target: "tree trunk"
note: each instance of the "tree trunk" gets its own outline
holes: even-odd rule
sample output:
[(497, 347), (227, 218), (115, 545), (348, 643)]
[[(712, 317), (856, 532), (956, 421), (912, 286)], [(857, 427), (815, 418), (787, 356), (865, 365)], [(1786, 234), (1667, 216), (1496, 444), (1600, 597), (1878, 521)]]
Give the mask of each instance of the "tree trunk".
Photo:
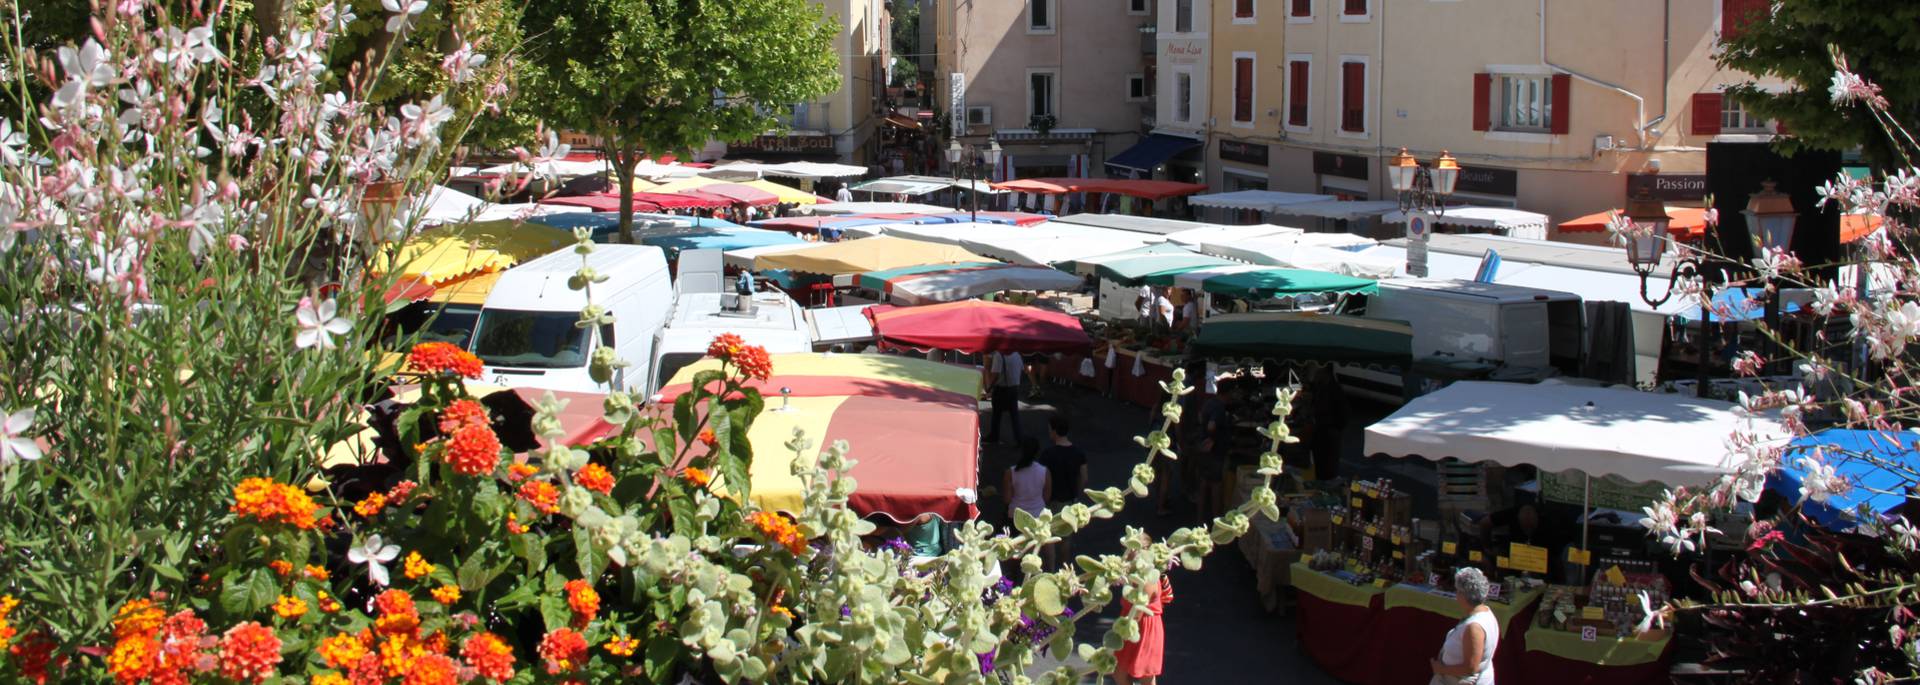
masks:
[(639, 152), (637, 147), (629, 142), (621, 142), (614, 150), (615, 176), (619, 185), (620, 201), (619, 230), (622, 242), (628, 244), (639, 244), (633, 231), (634, 215), (634, 191), (633, 176)]
[(273, 38), (277, 41), (282, 34), (285, 5), (290, 0), (254, 0), (253, 15), (256, 29), (260, 38)]

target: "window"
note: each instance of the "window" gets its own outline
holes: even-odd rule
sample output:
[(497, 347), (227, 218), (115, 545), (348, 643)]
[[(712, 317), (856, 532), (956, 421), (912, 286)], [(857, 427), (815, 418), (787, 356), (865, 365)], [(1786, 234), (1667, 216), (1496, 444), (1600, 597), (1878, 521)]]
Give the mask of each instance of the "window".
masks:
[(1747, 111), (1735, 99), (1722, 97), (1720, 130), (1724, 132), (1739, 133), (1773, 133), (1773, 127), (1769, 125), (1767, 121)]
[(1144, 15), (1149, 14), (1151, 9), (1150, 0), (1129, 0), (1129, 5), (1128, 14), (1133, 15)]
[(574, 326), (579, 317), (574, 313), (493, 309), (485, 311), (480, 317), (475, 335), (474, 353), (490, 366), (522, 368), (567, 368), (584, 366), (588, 360), (590, 331)]
[(1233, 105), (1233, 122), (1251, 124), (1254, 120), (1255, 80), (1255, 61), (1251, 53), (1235, 53), (1234, 58)]
[(1235, 0), (1234, 5), (1234, 13), (1233, 17), (1237, 23), (1252, 23), (1251, 20), (1255, 19), (1255, 0)]
[(1537, 76), (1499, 76), (1499, 100), (1497, 130), (1537, 132), (1544, 132), (1550, 129), (1549, 113), (1552, 100), (1551, 79), (1545, 75)]
[(1149, 99), (1151, 93), (1148, 78), (1142, 74), (1129, 74), (1127, 78), (1127, 100), (1132, 101), (1143, 101)]
[(1034, 118), (1057, 115), (1055, 104), (1055, 73), (1048, 71), (1030, 71), (1028, 75), (1029, 83), (1029, 112), (1030, 118)]
[(1287, 110), (1287, 126), (1298, 129), (1308, 129), (1310, 124), (1309, 92), (1311, 73), (1311, 62), (1306, 59), (1290, 59), (1289, 64), (1286, 102)]
[(988, 126), (992, 125), (992, 110), (990, 106), (968, 106), (966, 112), (966, 123), (970, 126)]
[[(1291, 21), (1297, 20), (1311, 21), (1313, 13), (1312, 4), (1312, 0), (1289, 0), (1290, 4), (1289, 16)], [(1297, 21), (1294, 23), (1301, 23), (1303, 22)]]
[(1369, 15), (1369, 0), (1344, 0), (1343, 17), (1365, 17)]
[(1028, 6), (1029, 12), (1028, 32), (1050, 32), (1054, 30), (1054, 8), (1055, 0), (1029, 0)]
[(1361, 61), (1343, 61), (1341, 65), (1341, 78), (1342, 106), (1341, 131), (1351, 133), (1366, 133), (1366, 63)]
[(1193, 104), (1192, 100), (1193, 76), (1191, 72), (1181, 71), (1175, 74), (1176, 81), (1175, 96), (1175, 120), (1181, 122), (1191, 122), (1193, 117)]
[(1175, 33), (1181, 33), (1193, 32), (1193, 0), (1175, 0)]
[(792, 105), (790, 127), (795, 129), (808, 130), (810, 103), (796, 103)]
[(1763, 22), (1767, 20), (1771, 12), (1770, 0), (1721, 0), (1721, 42), (1733, 40), (1739, 35), (1745, 27), (1755, 22)]

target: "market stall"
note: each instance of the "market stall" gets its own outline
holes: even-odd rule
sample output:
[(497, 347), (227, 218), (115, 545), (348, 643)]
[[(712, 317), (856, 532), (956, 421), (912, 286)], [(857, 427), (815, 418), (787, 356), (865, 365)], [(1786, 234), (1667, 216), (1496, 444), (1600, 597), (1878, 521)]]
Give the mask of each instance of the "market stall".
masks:
[(411, 278), (435, 285), (450, 283), (475, 274), (504, 270), (517, 263), (561, 249), (573, 243), (573, 236), (566, 231), (539, 224), (514, 221), (485, 222), (442, 225), (424, 230), (405, 242), (392, 257), (377, 255), (375, 269), (382, 272), (397, 267), (402, 278)]
[(781, 269), (806, 273), (833, 274), (860, 273), (933, 264), (951, 264), (992, 261), (957, 246), (888, 236), (879, 236), (826, 244), (820, 247), (804, 246), (788, 251), (761, 253), (754, 258), (753, 271)]
[[(774, 375), (763, 381), (748, 381), (765, 396), (766, 408), (756, 419), (748, 435), (756, 456), (750, 468), (753, 500), (763, 508), (799, 512), (805, 498), (802, 484), (791, 468), (793, 454), (785, 445), (801, 429), (817, 450), (845, 439), (856, 465), (850, 473), (857, 483), (848, 505), (861, 516), (878, 514), (903, 524), (926, 512), (950, 521), (969, 520), (979, 515), (975, 503), (979, 463), (977, 395), (981, 383), (979, 370), (899, 356), (843, 354), (775, 354), (771, 358)], [(669, 404), (688, 390), (696, 373), (719, 368), (717, 360), (705, 359), (681, 369), (661, 390), (661, 402)]]
[[(1433, 222), (1441, 229), (1474, 229), (1520, 238), (1542, 240), (1546, 238), (1548, 219), (1545, 215), (1511, 208), (1468, 206), (1452, 206), (1437, 214)], [(1405, 223), (1406, 215), (1402, 212), (1395, 212), (1383, 216), (1382, 221), (1389, 224)]]
[(1169, 243), (1156, 243), (1120, 252), (1081, 258), (1073, 262), (1074, 270), (1078, 273), (1094, 275), (1121, 285), (1130, 287), (1144, 284), (1169, 285), (1176, 275), (1198, 270), (1237, 265), (1229, 260), (1199, 253), (1180, 245)]
[(1405, 264), (1373, 256), (1364, 255), (1356, 251), (1375, 245), (1372, 240), (1346, 234), (1307, 233), (1294, 235), (1278, 235), (1239, 241), (1203, 244), (1202, 251), (1251, 264), (1330, 272), (1343, 275), (1376, 279), (1393, 277)]
[(1908, 515), (1910, 519), (1917, 518), (1910, 509), (1909, 499), (1915, 491), (1916, 483), (1891, 465), (1912, 464), (1920, 447), (1920, 433), (1868, 430), (1829, 429), (1795, 439), (1782, 456), (1780, 469), (1769, 476), (1765, 488), (1791, 501), (1799, 500), (1802, 483), (1807, 471), (1803, 458), (1831, 469), (1848, 484), (1843, 491), (1831, 494), (1825, 502), (1810, 500), (1801, 502), (1801, 513), (1817, 523), (1835, 531), (1854, 528), (1861, 508), (1883, 516)]
[(1051, 268), (1015, 265), (998, 262), (971, 262), (946, 265), (927, 265), (863, 273), (853, 279), (855, 285), (880, 294), (888, 301), (905, 305), (914, 305), (965, 300), (1007, 290), (1027, 290), (1040, 291), (1076, 289), (1082, 285), (1081, 279)]
[(1019, 306), (976, 300), (967, 300), (943, 304), (914, 307), (878, 305), (868, 308), (867, 313), (883, 346), (919, 350), (953, 350), (968, 354), (1003, 351), (1032, 352), (1074, 352), (1087, 350), (1090, 343), (1079, 319), (1065, 314), (1029, 306)]
[(1405, 323), (1353, 316), (1299, 312), (1255, 312), (1217, 315), (1207, 319), (1189, 349), (1194, 355), (1215, 359), (1263, 359), (1371, 364), (1405, 364), (1412, 358), (1412, 328)]
[(1234, 226), (1220, 225), (1184, 230), (1165, 234), (1165, 240), (1205, 251), (1202, 247), (1208, 244), (1234, 244), (1244, 241), (1272, 236), (1295, 235), (1306, 233), (1303, 229), (1266, 224), (1249, 226)]
[(918, 214), (941, 215), (955, 213), (955, 208), (927, 204), (898, 202), (838, 202), (830, 204), (819, 205), (812, 208), (813, 212), (818, 215), (894, 214)]
[(1201, 207), (1257, 211), (1267, 213), (1279, 212), (1285, 206), (1336, 200), (1333, 195), (1296, 193), (1264, 190), (1244, 190), (1193, 196), (1189, 200), (1190, 204)]

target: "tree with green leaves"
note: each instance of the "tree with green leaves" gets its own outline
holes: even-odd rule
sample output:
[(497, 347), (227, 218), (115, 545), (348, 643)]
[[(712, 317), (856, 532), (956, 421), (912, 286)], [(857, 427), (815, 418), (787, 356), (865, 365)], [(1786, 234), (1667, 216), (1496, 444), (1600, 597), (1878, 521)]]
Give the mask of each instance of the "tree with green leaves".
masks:
[(620, 228), (623, 241), (633, 242), (633, 170), (644, 154), (686, 153), (713, 140), (738, 141), (780, 126), (771, 108), (819, 97), (839, 87), (838, 60), (832, 45), (840, 27), (810, 0), (547, 0), (527, 5), (522, 23), (527, 39), (524, 61), (533, 67), (523, 95), (542, 105), (548, 125), (599, 136), (614, 165), (621, 196)]
[(1786, 152), (1801, 146), (1819, 149), (1848, 150), (1859, 148), (1870, 165), (1882, 170), (1905, 165), (1885, 134), (1874, 109), (1862, 106), (1836, 108), (1827, 88), (1835, 74), (1834, 49), (1845, 56), (1852, 72), (1880, 86), (1891, 100), (1886, 112), (1903, 121), (1920, 120), (1920, 42), (1914, 29), (1920, 26), (1920, 3), (1870, 0), (1789, 0), (1772, 4), (1764, 3), (1728, 3), (1727, 11), (1745, 13), (1732, 19), (1742, 27), (1725, 39), (1725, 49), (1717, 59), (1720, 66), (1763, 77), (1778, 77), (1795, 85), (1790, 91), (1775, 93), (1751, 82), (1729, 88), (1726, 93), (1750, 113), (1782, 123), (1792, 136), (1780, 141)]

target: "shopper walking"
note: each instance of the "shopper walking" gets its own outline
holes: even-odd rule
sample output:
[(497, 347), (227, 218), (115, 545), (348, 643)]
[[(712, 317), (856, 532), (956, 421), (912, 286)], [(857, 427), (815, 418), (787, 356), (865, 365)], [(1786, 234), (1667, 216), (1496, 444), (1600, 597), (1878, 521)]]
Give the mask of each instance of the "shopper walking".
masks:
[[(1087, 484), (1087, 458), (1084, 452), (1069, 439), (1071, 423), (1064, 413), (1054, 413), (1048, 420), (1050, 443), (1039, 455), (1039, 462), (1048, 469), (1052, 481), (1048, 501), (1056, 511), (1076, 501)], [(1072, 556), (1072, 538), (1069, 536), (1042, 549), (1042, 560), (1047, 569), (1056, 569), (1065, 565)]]
[(1036, 516), (1045, 512), (1052, 483), (1051, 475), (1047, 468), (1038, 462), (1040, 447), (1037, 440), (1024, 440), (1021, 445), (1021, 457), (1015, 466), (1004, 473), (1002, 486), (1009, 508), (1007, 514), (1009, 524), (1014, 518), (1014, 510), (1020, 510)]
[(1455, 575), (1456, 600), (1466, 612), (1466, 617), (1447, 634), (1439, 658), (1430, 660), (1434, 675), (1429, 685), (1495, 685), (1493, 658), (1499, 639), (1499, 622), (1486, 602), (1489, 594), (1489, 582), (1478, 568), (1461, 568)]
[(1024, 439), (1018, 411), (1019, 395), (1024, 364), (1020, 352), (996, 352), (990, 357), (989, 373), (991, 412), (986, 442), (997, 443), (999, 439), (1000, 420), (1003, 415), (1008, 416), (1012, 424), (1012, 437), (1017, 445)]
[[(1116, 655), (1117, 666), (1113, 674), (1117, 685), (1157, 685), (1157, 677), (1163, 672), (1165, 630), (1162, 616), (1166, 605), (1172, 603), (1174, 597), (1169, 578), (1163, 573), (1145, 613), (1138, 621), (1139, 640), (1126, 643)], [(1122, 616), (1130, 615), (1133, 607), (1122, 599)]]

